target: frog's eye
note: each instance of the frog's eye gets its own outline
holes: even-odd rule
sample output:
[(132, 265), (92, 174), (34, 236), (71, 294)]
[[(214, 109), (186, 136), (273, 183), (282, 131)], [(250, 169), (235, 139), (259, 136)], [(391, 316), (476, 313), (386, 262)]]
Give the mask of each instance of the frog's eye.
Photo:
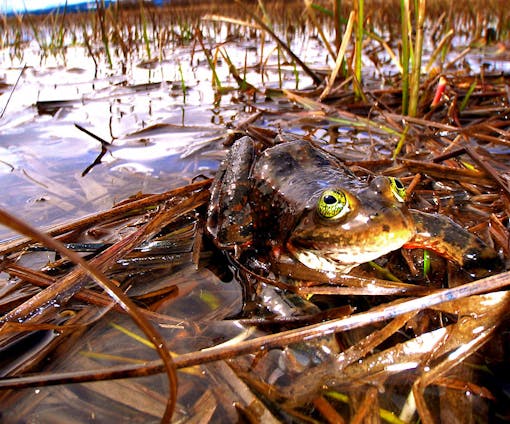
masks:
[(347, 197), (343, 192), (335, 190), (325, 190), (322, 194), (318, 202), (317, 207), (317, 212), (320, 217), (330, 220), (341, 218), (345, 215), (350, 211), (349, 204)]
[(398, 178), (392, 177), (387, 177), (389, 178), (391, 190), (396, 199), (400, 202), (404, 203), (406, 198), (406, 192), (405, 187), (402, 182)]

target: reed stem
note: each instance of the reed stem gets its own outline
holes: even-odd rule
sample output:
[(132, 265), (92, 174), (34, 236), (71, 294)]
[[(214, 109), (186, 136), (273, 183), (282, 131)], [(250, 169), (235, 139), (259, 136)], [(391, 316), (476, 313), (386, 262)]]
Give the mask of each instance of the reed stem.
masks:
[(420, 82), (422, 55), (423, 47), (424, 25), (426, 10), (426, 0), (418, 0), (418, 5), (415, 14), (416, 29), (415, 44), (412, 64), (412, 68), (410, 82), (410, 87), (409, 108), (408, 115), (414, 118), (417, 114), (419, 95)]
[(357, 5), (357, 26), (356, 30), (355, 51), (355, 64), (354, 75), (356, 80), (358, 84), (355, 83), (354, 86), (355, 97), (359, 100), (362, 96), (361, 90), (362, 74), (362, 48), (364, 31), (363, 27), (364, 15), (364, 0), (358, 0)]
[(341, 6), (341, 0), (334, 0), (333, 3), (333, 14), (335, 29), (335, 40), (336, 50), (338, 51), (340, 48), (342, 40), (342, 29)]
[(408, 113), (409, 99), (409, 73), (410, 51), (409, 14), (409, 0), (401, 0), (401, 26), (402, 48), (401, 58), (402, 76), (402, 114), (405, 115)]

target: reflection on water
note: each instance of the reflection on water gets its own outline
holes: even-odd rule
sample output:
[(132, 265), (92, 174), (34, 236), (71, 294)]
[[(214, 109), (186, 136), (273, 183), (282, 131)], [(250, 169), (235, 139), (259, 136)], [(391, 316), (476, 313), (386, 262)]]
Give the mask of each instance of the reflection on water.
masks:
[[(87, 60), (73, 64), (69, 55), (67, 67), (26, 68), (1, 120), (2, 133), (0, 140), (0, 180), (3, 185), (1, 206), (41, 226), (111, 207), (115, 201), (138, 192), (156, 192), (187, 183), (191, 178), (216, 165), (203, 155), (191, 153), (220, 133), (224, 124), (235, 118), (238, 107), (213, 110), (214, 96), (209, 81), (199, 79), (206, 68), (189, 72), (188, 89), (184, 100), (182, 89), (176, 90), (172, 83), (149, 84), (154, 78), (155, 71), (136, 68), (137, 73), (129, 83), (125, 77), (94, 78), (94, 69), (86, 69)], [(102, 163), (82, 178), (81, 173), (92, 163), (101, 150), (99, 142), (76, 128), (77, 123), (112, 144), (110, 151), (103, 158)], [(18, 68), (5, 70), (9, 82), (22, 71)], [(174, 79), (176, 75), (161, 65), (159, 75)], [(142, 129), (155, 124), (165, 124), (154, 130), (138, 133)], [(0, 239), (7, 237), (10, 231), (1, 228)], [(5, 91), (1, 98), (3, 107), (9, 93)], [(141, 80), (148, 85), (141, 87)]]

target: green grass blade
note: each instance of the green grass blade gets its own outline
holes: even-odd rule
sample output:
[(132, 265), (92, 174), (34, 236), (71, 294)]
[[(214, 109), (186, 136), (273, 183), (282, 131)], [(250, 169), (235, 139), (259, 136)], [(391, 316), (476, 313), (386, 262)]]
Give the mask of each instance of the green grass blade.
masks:
[(459, 107), (459, 110), (462, 111), (466, 108), (470, 98), (476, 87), (478, 83), (478, 81), (479, 80), (475, 79), (470, 86), (468, 90)]

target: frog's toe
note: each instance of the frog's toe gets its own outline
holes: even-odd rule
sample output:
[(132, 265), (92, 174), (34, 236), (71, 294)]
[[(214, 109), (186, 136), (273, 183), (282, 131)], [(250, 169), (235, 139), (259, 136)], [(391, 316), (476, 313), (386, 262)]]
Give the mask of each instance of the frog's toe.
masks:
[(488, 246), (484, 246), (482, 249), (473, 247), (467, 250), (464, 255), (462, 266), (464, 269), (474, 277), (481, 278), (490, 275), (499, 273), (505, 271), (505, 263), (496, 250)]

